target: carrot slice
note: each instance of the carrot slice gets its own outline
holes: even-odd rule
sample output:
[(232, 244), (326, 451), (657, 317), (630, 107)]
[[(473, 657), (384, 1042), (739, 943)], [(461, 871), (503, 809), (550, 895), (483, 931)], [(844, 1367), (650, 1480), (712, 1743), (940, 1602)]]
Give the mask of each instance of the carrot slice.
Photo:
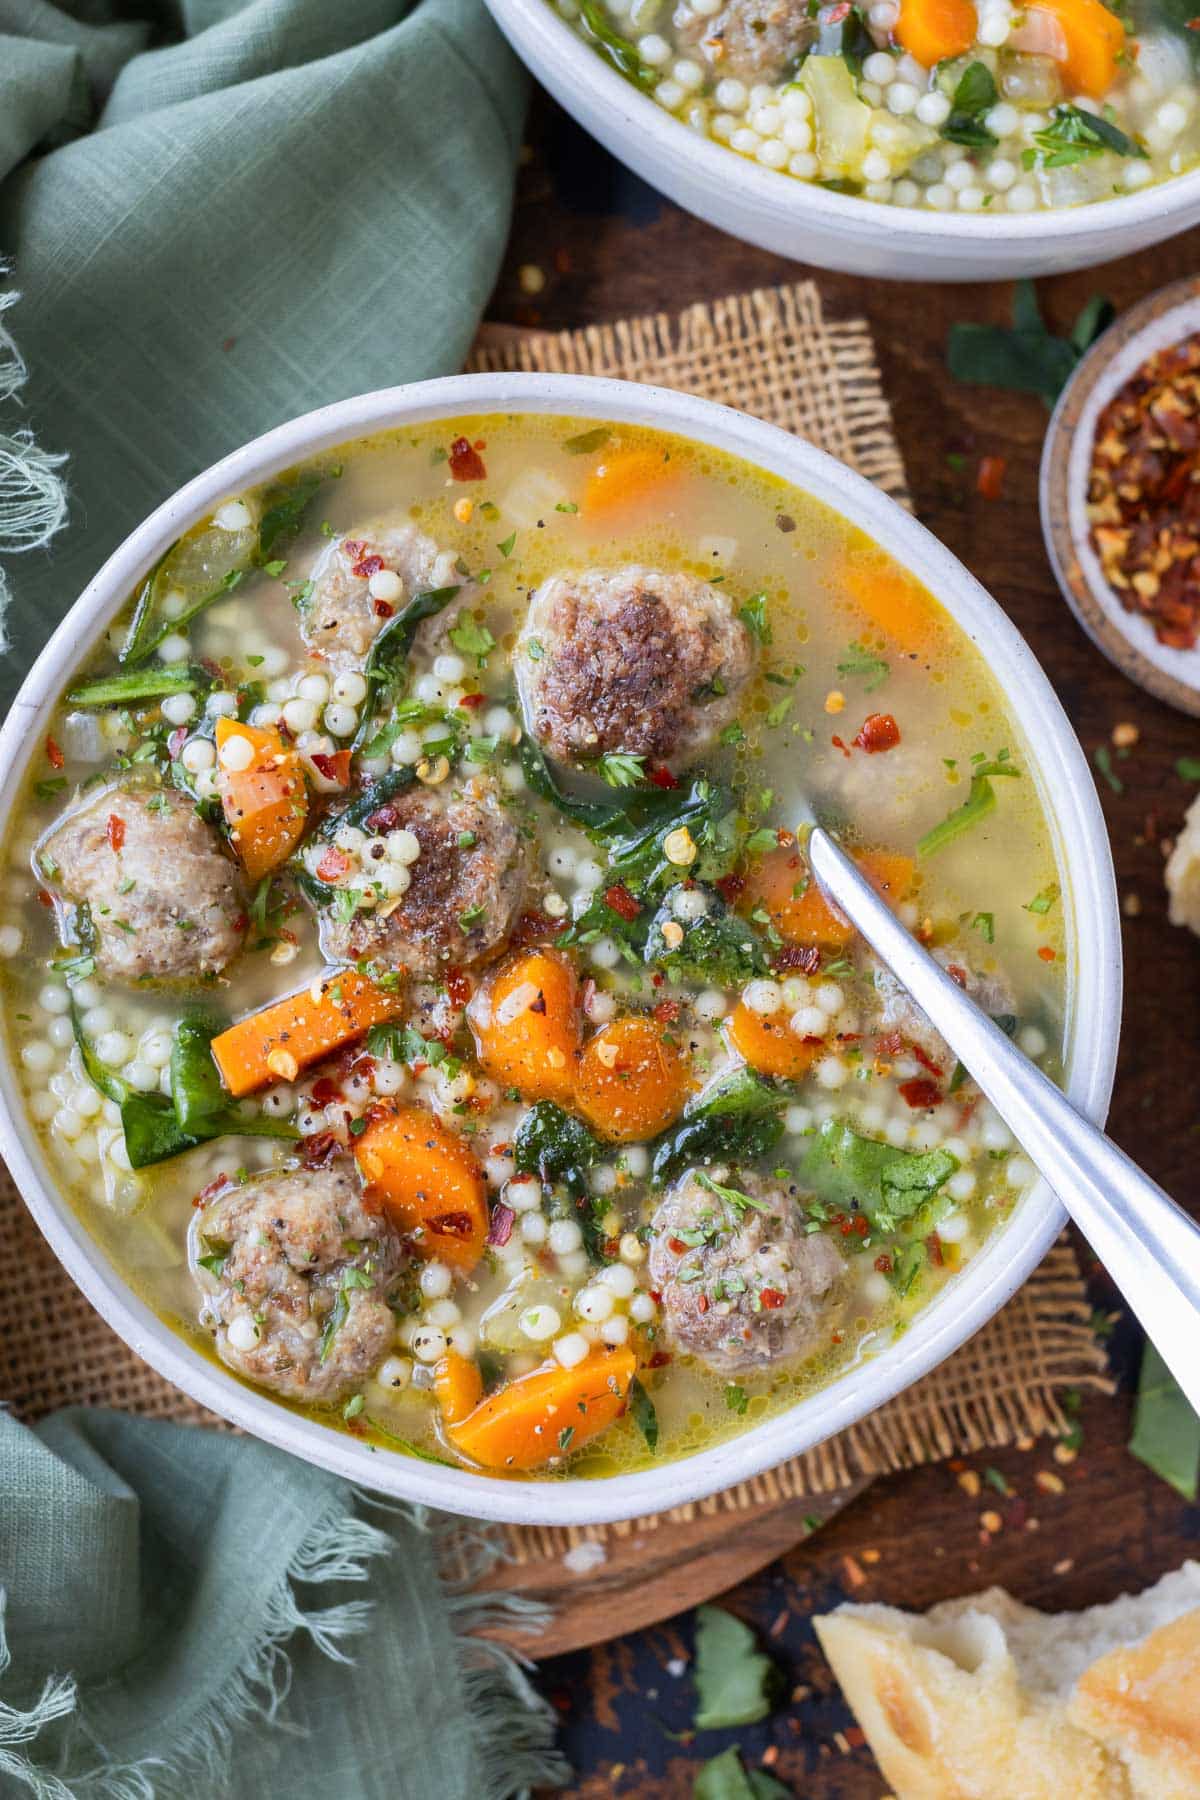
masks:
[(577, 1107), (601, 1135), (613, 1142), (634, 1142), (653, 1135), (671, 1123), (682, 1110), (693, 1085), (686, 1062), (659, 1024), (642, 1015), (631, 1015), (607, 1025), (588, 1042), (579, 1061), (575, 1097)]
[(435, 1365), (433, 1376), (433, 1390), (443, 1419), (447, 1425), (454, 1425), (465, 1419), (481, 1401), (483, 1388), (481, 1372), (475, 1360), (452, 1350)]
[[(308, 811), (307, 790), (298, 753), (285, 746), (278, 730), (254, 727), (225, 717), (217, 718), (215, 733), (218, 756), (217, 784), (232, 843), (249, 879), (256, 882), (286, 860), (303, 835)], [(254, 757), (245, 769), (225, 768), (221, 755), (226, 746), (240, 737), (249, 743)]]
[(464, 1456), (482, 1467), (498, 1470), (530, 1470), (593, 1439), (623, 1413), (636, 1368), (635, 1353), (624, 1347), (607, 1350), (596, 1349), (571, 1370), (548, 1364), (510, 1382), (483, 1401), (463, 1421), (448, 1425), (447, 1435)]
[(585, 485), (582, 506), (583, 515), (589, 519), (599, 519), (660, 496), (665, 488), (676, 483), (678, 470), (660, 451), (647, 448), (632, 448), (605, 456), (590, 475)]
[(1066, 44), (1066, 55), (1061, 65), (1069, 92), (1083, 92), (1096, 99), (1103, 98), (1116, 79), (1120, 57), (1125, 48), (1126, 32), (1119, 18), (1098, 0), (1040, 0), (1030, 11), (1046, 11), (1057, 21)]
[[(741, 902), (744, 910), (765, 909), (773, 926), (787, 942), (833, 950), (844, 950), (856, 934), (847, 919), (828, 904), (798, 850), (780, 849), (768, 852), (749, 870)], [(914, 868), (911, 857), (880, 850), (858, 852), (854, 859), (883, 897), (895, 905), (911, 890)]]
[(243, 1019), (212, 1040), (212, 1052), (227, 1090), (239, 1098), (273, 1081), (292, 1081), (304, 1068), (398, 1013), (399, 1001), (354, 970), (342, 970)]
[(569, 1104), (573, 1091), (581, 1032), (578, 981), (570, 960), (552, 950), (534, 949), (520, 953), (503, 964), (481, 991), (469, 1012), (479, 1058), (486, 1071), (502, 1084), (514, 1086), (527, 1098)]
[(475, 1267), (483, 1251), (488, 1229), (486, 1185), (479, 1165), (463, 1140), (422, 1107), (401, 1105), (378, 1111), (354, 1143), (355, 1158), (366, 1185), (366, 1201), (385, 1212), (421, 1258), (441, 1260), (464, 1275)]
[(800, 1036), (791, 1030), (786, 1019), (760, 1016), (742, 1002), (738, 1004), (724, 1028), (730, 1045), (753, 1069), (765, 1075), (792, 1080), (801, 1078), (826, 1048), (822, 1040)]
[(899, 650), (912, 653), (927, 644), (938, 617), (937, 606), (919, 583), (897, 566), (864, 552), (846, 560), (840, 571), (841, 585), (858, 606)]
[(962, 55), (974, 46), (977, 29), (976, 9), (970, 0), (901, 0), (900, 12), (894, 31), (897, 42), (927, 70), (943, 59)]

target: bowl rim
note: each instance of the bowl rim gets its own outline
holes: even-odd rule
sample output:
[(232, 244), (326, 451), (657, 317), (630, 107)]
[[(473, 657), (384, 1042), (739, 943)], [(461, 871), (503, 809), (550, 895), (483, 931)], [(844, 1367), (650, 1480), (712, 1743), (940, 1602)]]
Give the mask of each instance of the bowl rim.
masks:
[[(662, 158), (695, 183), (697, 178), (738, 190), (756, 206), (788, 216), (812, 216), (829, 228), (877, 225), (886, 233), (888, 214), (901, 214), (909, 236), (951, 243), (995, 242), (1027, 246), (1122, 230), (1184, 210), (1200, 190), (1200, 167), (1139, 190), (1074, 207), (1021, 214), (943, 213), (886, 205), (838, 192), (758, 166), (711, 138), (699, 134), (620, 75), (547, 0), (486, 0), (488, 7), (522, 56), (536, 60), (535, 71), (556, 97), (565, 92), (587, 103), (592, 93), (608, 112), (623, 116), (630, 129), (653, 142)], [(545, 69), (554, 69), (553, 79), (545, 78)], [(1096, 225), (1102, 210), (1104, 225)]]
[[(137, 583), (182, 529), (222, 500), (340, 444), (408, 423), (513, 412), (604, 419), (672, 431), (732, 453), (789, 481), (857, 525), (923, 582), (987, 658), (1025, 743), (1038, 751), (1030, 760), (1069, 888), (1075, 931), (1075, 962), (1088, 976), (1071, 984), (1068, 1017), (1068, 1094), (1097, 1123), (1105, 1116), (1115, 1068), (1121, 1005), (1121, 945), (1113, 865), (1103, 815), (1085, 756), (1046, 675), (1013, 625), (976, 580), (927, 529), (867, 480), (816, 447), (770, 424), (689, 394), (606, 378), (514, 372), (455, 376), (356, 395), (289, 421), (230, 454), (183, 485), (125, 539), (84, 590), (32, 666), (0, 731), (0, 756), (9, 774), (0, 797), (0, 833), (5, 831), (26, 764), (83, 643), (91, 644)], [(945, 1292), (897, 1342), (790, 1409), (727, 1441), (665, 1466), (601, 1479), (514, 1482), (373, 1449), (248, 1387), (181, 1337), (134, 1293), (60, 1193), (21, 1100), (9, 1044), (0, 1055), (0, 1149), (36, 1222), (68, 1272), (112, 1328), (144, 1360), (200, 1404), (269, 1442), (368, 1488), (452, 1512), (517, 1523), (588, 1525), (629, 1518), (697, 1499), (755, 1476), (861, 1419), (940, 1362), (992, 1316), (1041, 1260), (1066, 1217), (1045, 1181), (1039, 1181)]]

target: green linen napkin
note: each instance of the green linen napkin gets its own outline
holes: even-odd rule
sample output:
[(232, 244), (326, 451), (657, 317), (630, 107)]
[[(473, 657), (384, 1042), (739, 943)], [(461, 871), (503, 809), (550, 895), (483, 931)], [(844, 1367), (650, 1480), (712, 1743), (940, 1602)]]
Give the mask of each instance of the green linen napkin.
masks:
[[(109, 551), (145, 513), (204, 465), (285, 418), (354, 392), (459, 368), (493, 280), (507, 230), (524, 97), (523, 77), (476, 0), (0, 0), (0, 244), (12, 261), (14, 290), (0, 294), (0, 554), (11, 590), (0, 692), (6, 704), (34, 654)], [(0, 1614), (0, 1792), (88, 1800), (252, 1800), (286, 1792), (292, 1800), (487, 1800), (563, 1779), (550, 1716), (513, 1659), (469, 1635), (490, 1610), (439, 1577), (438, 1545), (462, 1524), (367, 1500), (333, 1477), (250, 1440), (103, 1412), (67, 1412), (28, 1430), (0, 1412), (0, 1584), (7, 1592), (7, 1632)], [(497, 1553), (479, 1534), (471, 1538), (476, 1569)]]

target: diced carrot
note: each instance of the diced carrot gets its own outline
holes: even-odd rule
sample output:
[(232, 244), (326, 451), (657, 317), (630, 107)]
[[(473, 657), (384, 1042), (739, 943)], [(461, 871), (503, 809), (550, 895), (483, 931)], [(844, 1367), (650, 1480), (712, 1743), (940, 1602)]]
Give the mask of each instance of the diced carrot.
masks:
[(212, 1052), (227, 1090), (239, 1098), (273, 1081), (291, 1081), (306, 1067), (399, 1012), (399, 1001), (354, 970), (342, 970), (243, 1019), (213, 1039)]
[(625, 1410), (630, 1386), (637, 1368), (633, 1351), (622, 1347), (606, 1350), (597, 1348), (571, 1370), (550, 1363), (510, 1382), (480, 1403), (466, 1418), (447, 1427), (447, 1437), (464, 1456), (482, 1467), (500, 1471), (533, 1469), (588, 1442), (614, 1422)]
[(585, 1046), (579, 1062), (575, 1091), (576, 1107), (603, 1137), (615, 1142), (635, 1142), (651, 1136), (668, 1126), (682, 1110), (693, 1086), (685, 1060), (663, 1026), (644, 1016), (632, 1014), (603, 1027)]
[[(232, 843), (249, 879), (255, 883), (286, 860), (303, 835), (308, 811), (307, 790), (298, 753), (286, 747), (274, 728), (259, 728), (224, 717), (217, 718), (215, 733), (218, 756), (217, 784)], [(254, 759), (244, 771), (221, 766), (221, 749), (238, 736), (247, 740), (253, 749)]]
[(677, 467), (665, 458), (661, 449), (631, 448), (604, 456), (587, 479), (584, 489), (582, 511), (585, 519), (598, 519), (661, 496), (663, 490), (677, 481)]
[(488, 1231), (486, 1185), (481, 1169), (465, 1141), (421, 1106), (398, 1105), (378, 1110), (354, 1144), (354, 1154), (366, 1186), (366, 1201), (382, 1209), (421, 1258), (441, 1260), (465, 1275), (474, 1268), (482, 1254)]
[[(854, 930), (847, 919), (828, 904), (797, 849), (779, 849), (770, 851), (749, 869), (740, 903), (744, 911), (765, 910), (774, 928), (790, 943), (816, 946), (825, 950), (843, 950), (854, 938)], [(854, 859), (884, 898), (894, 905), (906, 896), (912, 885), (914, 863), (908, 856), (880, 850), (858, 852)]]
[(1066, 45), (1066, 55), (1061, 64), (1069, 93), (1082, 92), (1096, 99), (1103, 98), (1115, 81), (1119, 66), (1118, 60), (1125, 48), (1126, 32), (1121, 20), (1099, 0), (1039, 0), (1029, 11), (1046, 11), (1056, 20)]
[(884, 634), (889, 643), (903, 652), (915, 652), (927, 644), (939, 618), (939, 609), (921, 585), (889, 559), (885, 559), (865, 548), (845, 559), (839, 572), (841, 585), (855, 603)]
[(825, 1049), (822, 1040), (803, 1037), (792, 1031), (785, 1018), (760, 1016), (742, 1002), (738, 1004), (724, 1028), (730, 1045), (755, 1070), (765, 1075), (792, 1080), (801, 1078)]
[(927, 70), (942, 60), (965, 54), (975, 44), (977, 29), (976, 9), (970, 0), (901, 0), (899, 16), (894, 29), (895, 38), (908, 53)]
[(481, 1400), (483, 1389), (481, 1372), (476, 1361), (452, 1350), (435, 1365), (433, 1377), (433, 1390), (443, 1419), (448, 1426), (458, 1424), (472, 1412)]
[(564, 956), (549, 949), (533, 948), (508, 959), (487, 982), (469, 1011), (479, 1059), (487, 1072), (503, 1085), (514, 1086), (528, 1099), (550, 1099), (568, 1105), (573, 1092), (581, 1031), (581, 1017), (578, 982), (572, 963)]

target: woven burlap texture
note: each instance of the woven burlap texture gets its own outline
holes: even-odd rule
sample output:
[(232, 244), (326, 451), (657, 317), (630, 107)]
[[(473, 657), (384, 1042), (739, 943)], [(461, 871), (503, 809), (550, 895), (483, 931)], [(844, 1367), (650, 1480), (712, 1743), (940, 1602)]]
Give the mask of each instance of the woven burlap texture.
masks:
[[(473, 369), (584, 373), (620, 377), (686, 390), (753, 413), (815, 442), (907, 505), (905, 474), (866, 324), (862, 320), (828, 321), (811, 282), (690, 307), (674, 318), (662, 314), (557, 335), (484, 327), (470, 360)], [(576, 1531), (524, 1527), (510, 1531), (511, 1551), (519, 1560), (553, 1556), (585, 1536), (622, 1535), (719, 1509), (733, 1512), (844, 1488), (867, 1476), (1068, 1428), (1059, 1396), (1080, 1386), (1108, 1390), (1104, 1356), (1089, 1327), (1089, 1309), (1074, 1252), (1063, 1242), (998, 1316), (934, 1373), (859, 1424), (775, 1470), (706, 1501), (621, 1525)], [(143, 1363), (110, 1331), (60, 1268), (6, 1176), (0, 1183), (0, 1231), (6, 1252), (0, 1270), (0, 1397), (22, 1418), (35, 1418), (67, 1404), (106, 1405), (184, 1421), (218, 1423)]]

